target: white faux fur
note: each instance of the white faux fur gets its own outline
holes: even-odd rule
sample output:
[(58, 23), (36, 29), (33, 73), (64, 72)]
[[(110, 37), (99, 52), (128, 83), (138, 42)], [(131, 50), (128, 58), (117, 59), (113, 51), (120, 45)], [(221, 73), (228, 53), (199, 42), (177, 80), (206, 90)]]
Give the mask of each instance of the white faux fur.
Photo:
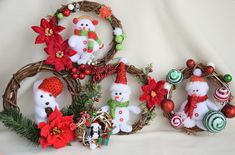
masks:
[(122, 63), (127, 64), (128, 60), (127, 58), (122, 57), (119, 61), (120, 62), (124, 62)]
[(59, 106), (55, 99), (50, 93), (43, 91), (37, 88), (39, 87), (39, 86), (42, 82), (42, 80), (41, 80), (34, 82), (33, 90), (34, 94), (35, 110), (35, 120), (36, 124), (39, 124), (41, 122), (47, 122), (47, 115), (45, 111), (45, 108), (49, 107), (53, 109), (51, 110), (54, 110), (56, 106), (59, 110)]
[[(202, 122), (203, 118), (208, 111), (211, 110), (218, 110), (217, 106), (212, 102), (208, 99), (204, 101), (197, 104), (197, 106), (194, 110), (192, 118), (190, 119), (184, 111), (186, 105), (188, 101), (186, 100), (181, 106), (178, 113), (181, 117), (182, 118), (184, 127), (191, 128), (195, 126), (196, 126), (204, 130), (206, 130)], [(197, 82), (191, 82), (187, 83), (186, 88), (187, 93), (191, 96), (193, 95), (200, 96), (206, 96), (209, 89), (207, 82), (201, 82), (195, 81)]]
[[(84, 53), (83, 49), (88, 49), (88, 36), (83, 36), (73, 35), (69, 38), (68, 42), (69, 46), (75, 51), (78, 53), (70, 57), (72, 61), (80, 65), (81, 64), (87, 64), (93, 57), (93, 53), (88, 53), (85, 51)], [(88, 19), (81, 19), (76, 25), (76, 29), (80, 30), (84, 30), (95, 31), (95, 25)], [(99, 45), (95, 40), (94, 43), (93, 52), (95, 52), (99, 50), (100, 49)], [(86, 44), (83, 43), (86, 42)]]
[[(130, 116), (130, 112), (132, 112), (136, 114), (139, 114), (141, 111), (139, 107), (132, 105), (131, 105), (127, 107), (117, 107), (115, 113), (115, 117), (113, 120), (114, 125), (113, 134), (116, 134), (121, 131), (124, 132), (131, 132), (132, 130), (132, 126), (128, 124), (128, 123)], [(131, 91), (128, 85), (114, 83), (111, 87), (110, 90), (110, 95), (112, 100), (115, 100), (120, 102), (124, 102), (129, 101)], [(102, 111), (106, 112), (110, 112), (110, 109), (108, 105), (102, 107)]]

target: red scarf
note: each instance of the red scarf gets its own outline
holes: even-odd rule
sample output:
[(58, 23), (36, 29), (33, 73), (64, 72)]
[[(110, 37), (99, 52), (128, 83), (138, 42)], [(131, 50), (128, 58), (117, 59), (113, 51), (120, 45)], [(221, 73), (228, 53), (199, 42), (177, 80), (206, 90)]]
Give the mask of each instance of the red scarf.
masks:
[(192, 95), (194, 96), (188, 96), (188, 101), (186, 105), (185, 106), (184, 111), (190, 119), (192, 118), (194, 110), (195, 109), (197, 104), (204, 101), (208, 99), (208, 96), (207, 95), (199, 97), (200, 96), (196, 96)]

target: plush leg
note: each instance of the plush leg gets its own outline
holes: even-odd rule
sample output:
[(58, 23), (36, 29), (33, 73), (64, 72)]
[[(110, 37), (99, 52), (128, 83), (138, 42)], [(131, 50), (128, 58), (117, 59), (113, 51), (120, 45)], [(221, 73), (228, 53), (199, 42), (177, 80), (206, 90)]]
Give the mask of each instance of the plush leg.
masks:
[(70, 57), (71, 61), (76, 63), (80, 57), (80, 55), (78, 54), (76, 54)]
[(196, 121), (196, 126), (202, 129), (203, 130), (207, 130), (204, 126), (202, 121)]
[(196, 125), (196, 121), (192, 119), (188, 118), (187, 118), (183, 121), (184, 127), (189, 128), (191, 128), (195, 126)]
[(91, 143), (90, 145), (90, 149), (95, 150), (97, 146), (96, 145), (95, 143)]
[(120, 127), (121, 131), (126, 132), (131, 132), (132, 130), (132, 126), (125, 124), (121, 124)]

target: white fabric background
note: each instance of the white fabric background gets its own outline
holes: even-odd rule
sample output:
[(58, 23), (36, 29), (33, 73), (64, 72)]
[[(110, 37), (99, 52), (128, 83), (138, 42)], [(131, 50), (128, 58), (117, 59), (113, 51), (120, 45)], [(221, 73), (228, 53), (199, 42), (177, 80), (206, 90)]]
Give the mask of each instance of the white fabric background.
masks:
[[(124, 43), (124, 51), (118, 53), (117, 57), (124, 56), (128, 58), (130, 64), (140, 67), (145, 67), (148, 63), (153, 63), (154, 69), (152, 76), (158, 79), (164, 78), (166, 73), (172, 68), (182, 68), (187, 58), (193, 58), (198, 61), (203, 62), (211, 61), (215, 63), (218, 70), (224, 73), (231, 73), (235, 78), (234, 57), (234, 0), (145, 0), (141, 1), (133, 0), (100, 0), (100, 2), (112, 7), (113, 12), (122, 22), (124, 29), (127, 34), (127, 38)], [(0, 124), (0, 155), (12, 154), (25, 155), (38, 154), (53, 155), (68, 154), (72, 155), (105, 154), (117, 154), (154, 155), (158, 154), (165, 155), (171, 154), (182, 155), (206, 155), (210, 154), (217, 155), (221, 154), (228, 155), (235, 154), (235, 120), (229, 120), (228, 125), (223, 132), (216, 134), (206, 134), (195, 136), (189, 136), (171, 128), (166, 119), (161, 115), (161, 111), (158, 108), (156, 118), (152, 121), (150, 126), (144, 128), (144, 130), (133, 135), (125, 136), (111, 136), (110, 146), (93, 151), (74, 141), (71, 147), (62, 148), (61, 150), (35, 148), (26, 140), (9, 131)], [(39, 25), (40, 19), (49, 14), (53, 14), (60, 5), (68, 2), (68, 0), (0, 0), (0, 23), (1, 27), (0, 34), (0, 94), (3, 94), (6, 86), (13, 73), (28, 63), (40, 60), (45, 59), (45, 55), (43, 51), (43, 46), (39, 45), (34, 45), (34, 41), (36, 34), (29, 28), (33, 25)], [(32, 117), (33, 111), (32, 88), (33, 80), (50, 75), (44, 74), (25, 80), (19, 92), (18, 101), (22, 111), (27, 116)], [(107, 43), (111, 40), (111, 29), (106, 23), (101, 21), (97, 28), (98, 33), (102, 39)], [(104, 96), (102, 102), (108, 99), (108, 87), (113, 79), (110, 78), (106, 81), (102, 82)], [(184, 100), (186, 95), (182, 87), (178, 89), (177, 93), (174, 97), (178, 104)], [(72, 33), (72, 27), (71, 20), (65, 20), (61, 23), (65, 25), (71, 24), (63, 34), (66, 37)], [(70, 98), (66, 91), (59, 99), (63, 104), (66, 100), (69, 104)], [(133, 89), (139, 88), (132, 76), (127, 77)], [(138, 104), (137, 98), (141, 91), (134, 91), (131, 102)], [(233, 91), (235, 91), (234, 81), (231, 85)]]

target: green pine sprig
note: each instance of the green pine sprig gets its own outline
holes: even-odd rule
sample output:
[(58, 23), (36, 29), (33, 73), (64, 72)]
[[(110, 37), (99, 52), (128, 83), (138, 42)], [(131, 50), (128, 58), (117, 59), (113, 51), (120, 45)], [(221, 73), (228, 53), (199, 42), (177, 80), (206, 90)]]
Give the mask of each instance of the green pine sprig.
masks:
[(10, 108), (0, 112), (0, 121), (8, 128), (16, 133), (29, 140), (34, 144), (38, 145), (39, 143), (40, 131), (37, 126), (35, 122), (23, 116), (22, 115), (22, 114), (15, 109), (11, 108)]

